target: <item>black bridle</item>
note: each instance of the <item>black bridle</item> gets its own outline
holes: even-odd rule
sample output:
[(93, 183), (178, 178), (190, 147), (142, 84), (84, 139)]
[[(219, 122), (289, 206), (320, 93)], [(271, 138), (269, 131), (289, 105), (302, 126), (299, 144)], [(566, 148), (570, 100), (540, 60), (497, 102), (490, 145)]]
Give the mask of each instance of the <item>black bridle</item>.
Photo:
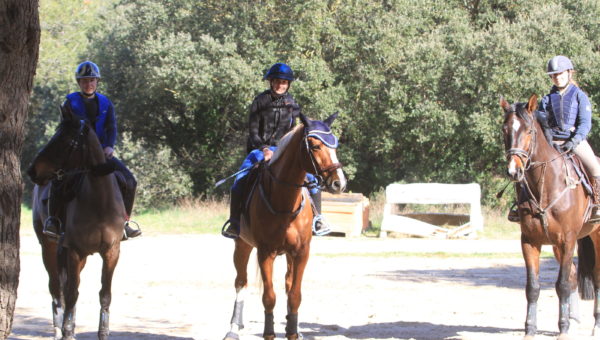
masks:
[[(529, 126), (529, 131), (527, 131), (527, 134), (532, 136), (528, 150), (520, 148), (511, 148), (505, 151), (505, 159), (510, 160), (512, 156), (516, 156), (520, 159), (524, 166), (523, 172), (517, 180), (519, 182), (523, 181), (525, 176), (525, 172), (530, 169), (533, 163), (531, 161), (532, 156), (536, 149), (537, 143), (537, 131), (533, 122)], [(518, 117), (516, 110), (513, 103), (511, 112), (507, 112), (507, 114), (514, 114)]]
[[(317, 149), (308, 142), (308, 135), (311, 133), (305, 127), (303, 137), (303, 143), (301, 143), (300, 147), (306, 146), (305, 147), (311, 161), (312, 166), (314, 170), (314, 174), (317, 180), (317, 185), (320, 189), (324, 187), (329, 179), (332, 175), (332, 171), (342, 168), (342, 164), (338, 162), (322, 169), (316, 160), (312, 150)], [(296, 210), (290, 211), (278, 211), (273, 208), (266, 194), (265, 193), (262, 181), (259, 178), (259, 192), (262, 199), (270, 212), (275, 215), (279, 215), (283, 214), (290, 215), (293, 219), (298, 215), (305, 205), (304, 196), (302, 196), (302, 201), (300, 205)], [(278, 183), (297, 188), (304, 188), (302, 187), (310, 188), (315, 185), (312, 183), (306, 183), (305, 180), (302, 184), (298, 184), (284, 181), (276, 177), (268, 163), (265, 164), (267, 174), (268, 174), (271, 179)], [(327, 173), (330, 173), (325, 177), (322, 176)]]
[[(89, 132), (89, 128), (84, 120), (79, 120), (79, 125), (77, 133), (74, 138), (71, 139), (68, 146), (67, 155), (62, 162), (62, 166), (57, 169), (50, 178), (50, 180), (60, 180), (64, 179), (64, 177), (82, 173), (89, 172), (91, 169), (84, 167), (78, 167), (70, 170), (66, 170), (68, 162), (76, 152), (79, 152), (84, 161), (88, 153), (84, 151), (85, 147), (85, 138)], [(61, 130), (64, 127), (60, 127)], [(86, 163), (82, 162), (84, 164)]]

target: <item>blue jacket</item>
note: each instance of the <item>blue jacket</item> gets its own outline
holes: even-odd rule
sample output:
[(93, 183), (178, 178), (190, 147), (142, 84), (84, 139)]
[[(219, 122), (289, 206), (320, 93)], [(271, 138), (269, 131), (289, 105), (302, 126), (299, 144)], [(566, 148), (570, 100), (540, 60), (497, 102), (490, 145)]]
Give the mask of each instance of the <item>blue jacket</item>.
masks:
[[(115, 111), (112, 103), (106, 96), (96, 93), (98, 100), (99, 107), (98, 108), (98, 115), (96, 118), (95, 131), (103, 148), (108, 146), (114, 148), (116, 141), (117, 131)], [(66, 96), (67, 100), (74, 113), (83, 119), (88, 119), (82, 96), (79, 92), (75, 92)]]
[(586, 94), (577, 86), (571, 84), (562, 96), (554, 85), (549, 94), (542, 98), (539, 110), (543, 112), (547, 119), (548, 123), (552, 130), (553, 138), (561, 140), (573, 139), (577, 142), (584, 140), (587, 136), (591, 129), (591, 116), (592, 118), (591, 104)]

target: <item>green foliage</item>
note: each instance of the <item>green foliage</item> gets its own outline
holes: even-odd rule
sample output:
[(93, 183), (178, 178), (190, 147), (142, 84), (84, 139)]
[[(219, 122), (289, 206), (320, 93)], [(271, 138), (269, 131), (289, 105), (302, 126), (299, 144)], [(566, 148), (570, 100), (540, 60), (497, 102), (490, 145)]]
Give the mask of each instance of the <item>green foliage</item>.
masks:
[[(43, 32), (40, 66), (33, 98), (30, 149), (39, 146), (51, 125), (59, 99), (74, 88), (70, 72), (81, 59), (89, 57), (100, 65), (104, 77), (102, 89), (116, 104), (121, 131), (129, 134), (132, 146), (122, 148), (127, 164), (132, 164), (145, 192), (142, 205), (164, 200), (171, 201), (185, 195), (214, 195), (213, 182), (235, 171), (244, 155), (248, 104), (267, 85), (259, 79), (270, 65), (279, 61), (289, 63), (300, 76), (290, 89), (307, 116), (321, 119), (338, 110), (342, 114), (333, 126), (341, 141), (338, 155), (350, 180), (349, 190), (369, 194), (395, 181), (482, 183), (485, 203), (499, 204), (492, 195), (504, 184), (505, 165), (500, 130), (502, 115), (497, 99), (502, 95), (510, 101), (524, 101), (533, 93), (546, 94), (551, 84), (544, 72), (547, 59), (559, 53), (573, 58), (580, 83), (595, 105), (599, 103), (600, 79), (599, 73), (600, 5), (594, 0), (561, 1), (557, 0), (430, 0), (344, 1), (338, 0), (262, 1), (228, 0), (180, 0), (161, 2), (150, 0), (120, 0), (110, 5), (63, 0), (55, 4), (42, 2)], [(589, 138), (593, 146), (600, 142), (600, 129), (594, 128)], [(152, 163), (171, 172), (154, 170)], [(168, 187), (172, 194), (157, 189)]]

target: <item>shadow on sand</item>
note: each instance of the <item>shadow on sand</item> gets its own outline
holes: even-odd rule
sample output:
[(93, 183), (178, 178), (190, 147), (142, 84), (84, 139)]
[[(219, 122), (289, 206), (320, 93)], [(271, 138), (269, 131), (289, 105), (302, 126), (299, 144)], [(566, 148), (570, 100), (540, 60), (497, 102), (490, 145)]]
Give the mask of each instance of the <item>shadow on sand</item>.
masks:
[[(18, 325), (14, 326), (11, 334), (8, 338), (8, 340), (16, 340), (37, 338), (52, 339), (53, 335), (51, 328), (51, 320), (26, 316), (15, 316), (15, 324), (18, 320)], [(140, 332), (133, 332), (111, 331), (110, 335), (111, 339), (144, 340), (195, 340), (191, 337), (172, 336), (161, 334), (155, 334)], [(96, 332), (82, 332), (76, 334), (78, 340), (97, 340), (98, 338)]]

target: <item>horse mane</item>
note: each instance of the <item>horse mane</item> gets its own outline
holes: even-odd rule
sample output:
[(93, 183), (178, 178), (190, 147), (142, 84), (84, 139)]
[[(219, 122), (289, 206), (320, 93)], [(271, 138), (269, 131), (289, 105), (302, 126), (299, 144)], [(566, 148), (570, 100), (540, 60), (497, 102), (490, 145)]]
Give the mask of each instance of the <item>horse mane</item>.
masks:
[(271, 164), (277, 161), (281, 156), (289, 144), (293, 137), (300, 129), (304, 127), (303, 125), (298, 125), (295, 127), (283, 136), (278, 143), (278, 146), (273, 155), (269, 163)]

